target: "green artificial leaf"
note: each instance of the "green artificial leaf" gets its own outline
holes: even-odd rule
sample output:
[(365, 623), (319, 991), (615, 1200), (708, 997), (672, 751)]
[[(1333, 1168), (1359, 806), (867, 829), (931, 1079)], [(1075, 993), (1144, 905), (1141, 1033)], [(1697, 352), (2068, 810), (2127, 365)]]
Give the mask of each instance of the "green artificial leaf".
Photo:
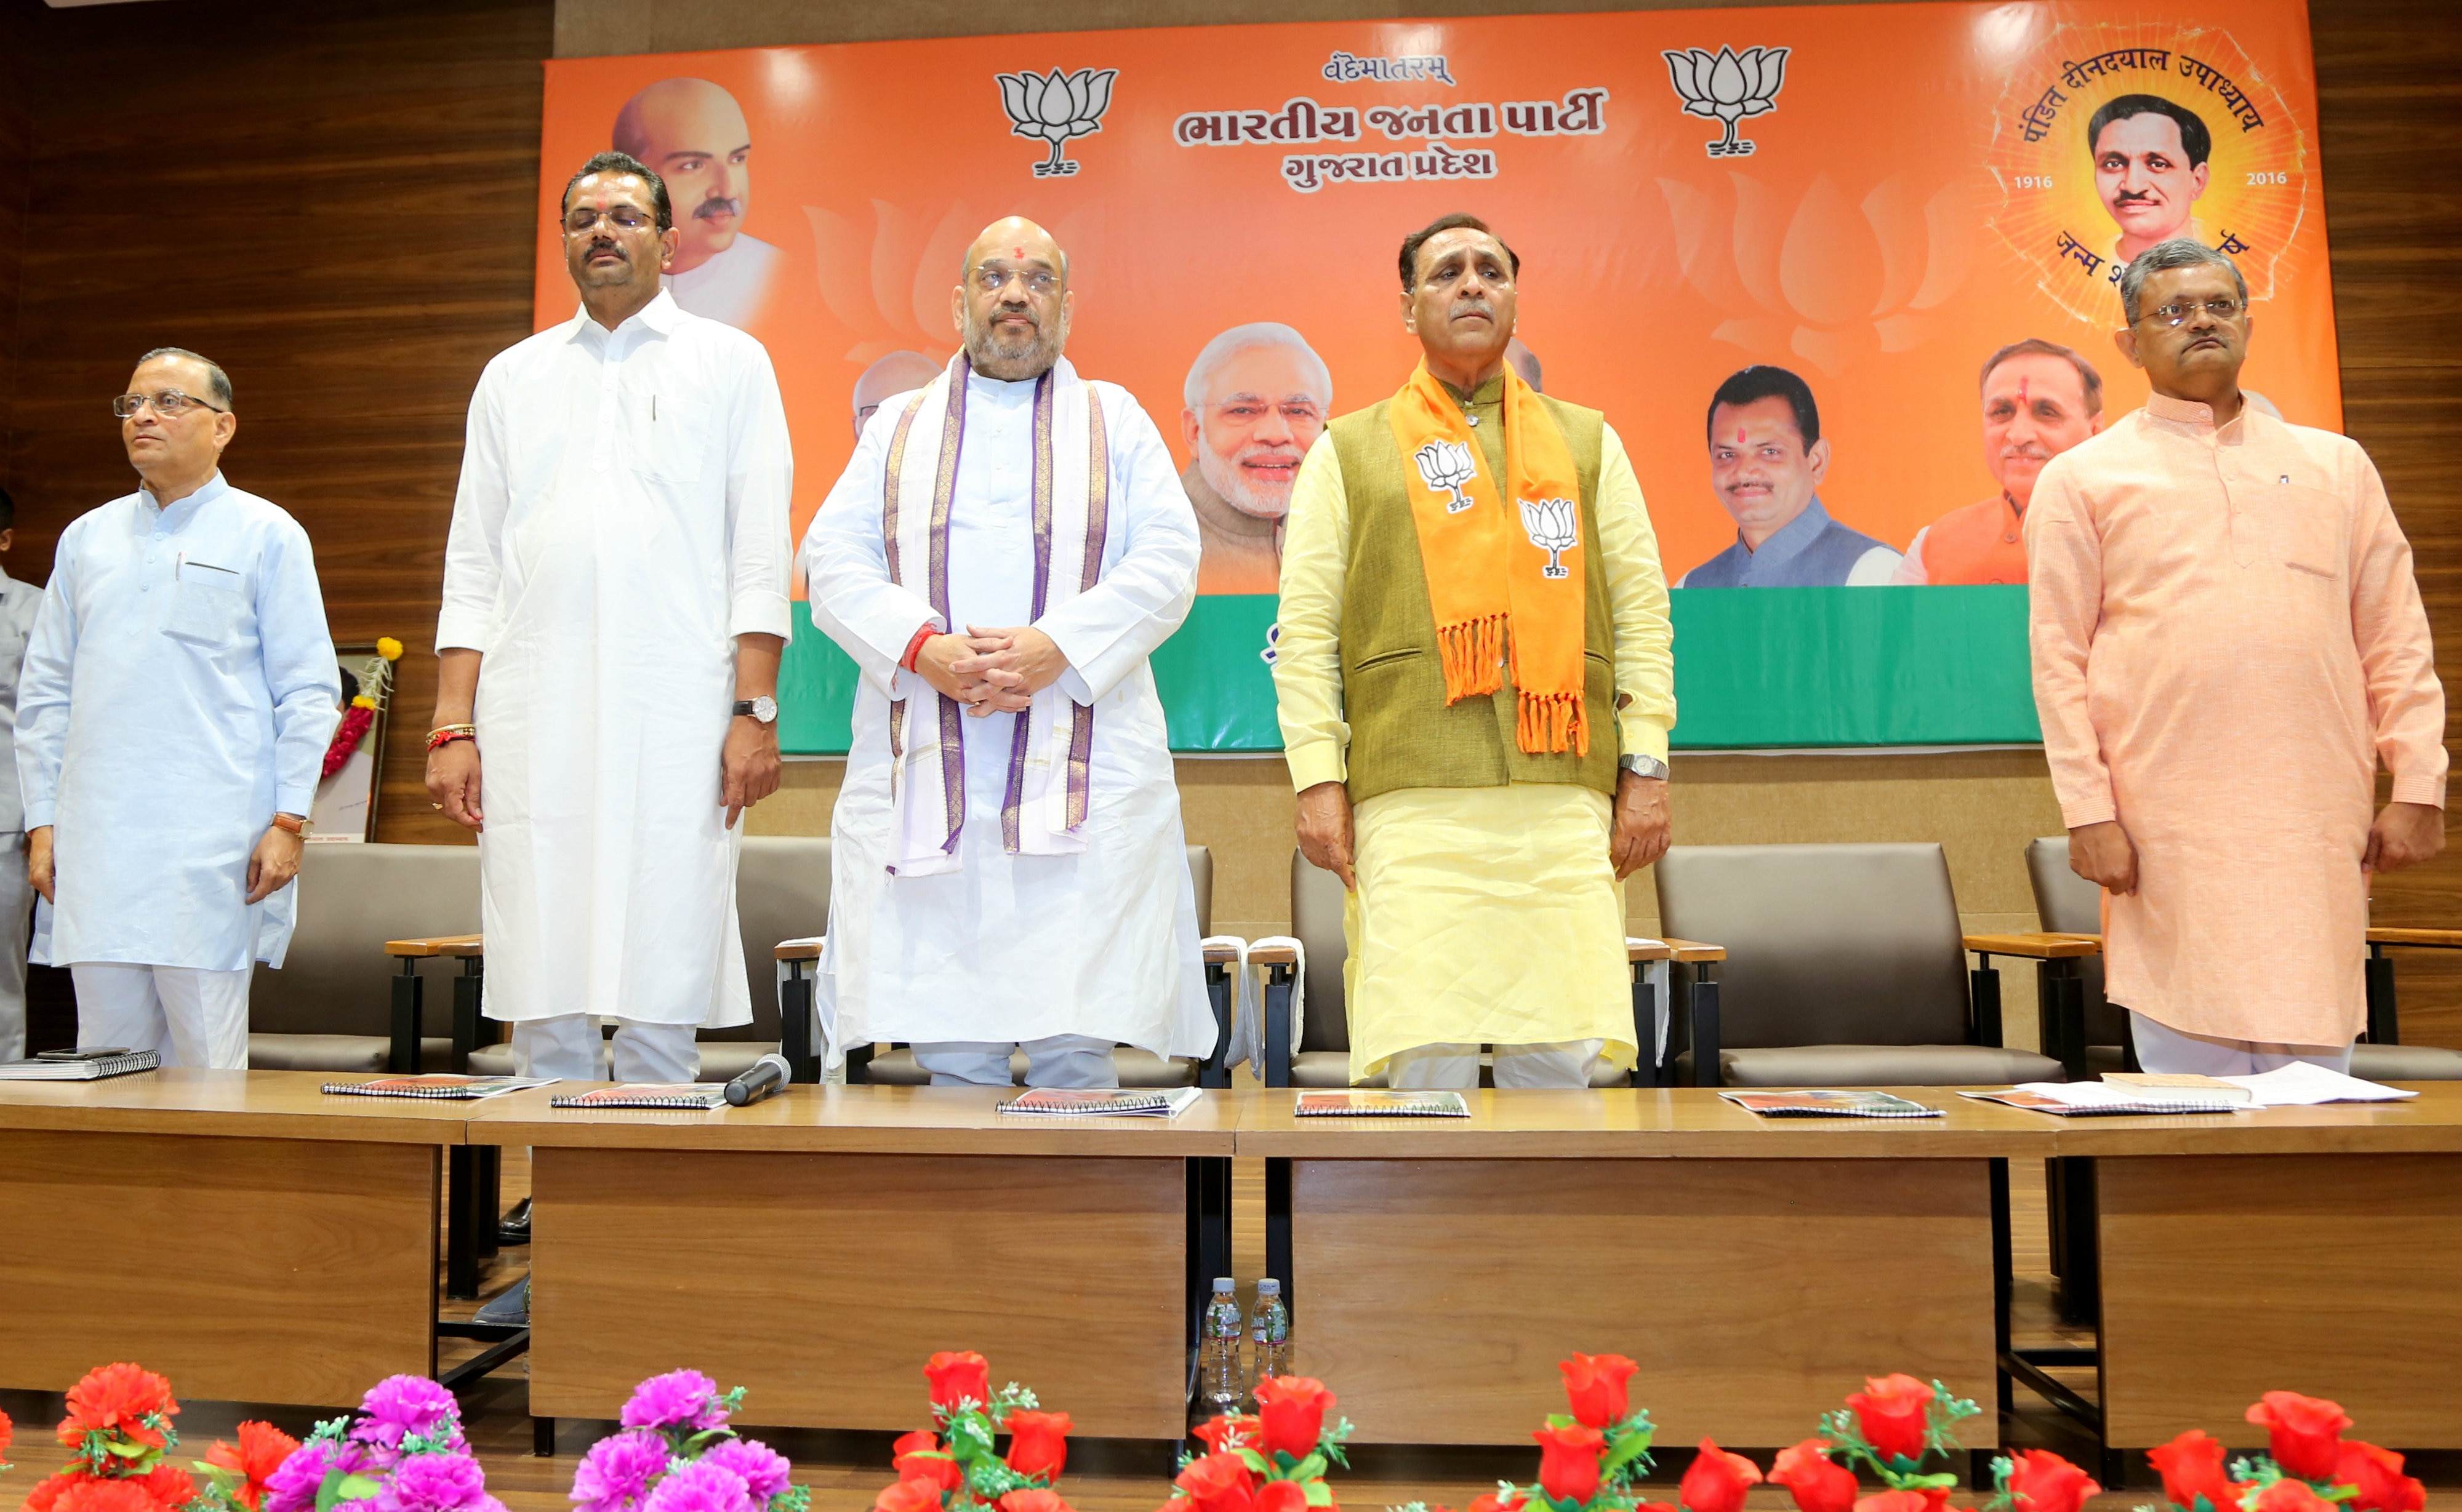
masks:
[[(1322, 1480), (1327, 1468), (1327, 1458), (1321, 1453), (1312, 1453), (1304, 1458), (1291, 1462), (1284, 1479), (1304, 1481)], [(1286, 1459), (1290, 1457), (1277, 1454), (1277, 1459)]]
[(810, 1489), (801, 1486), (790, 1486), (769, 1501), (767, 1512), (809, 1512), (810, 1498)]
[(1545, 1424), (1551, 1429), (1563, 1429), (1572, 1426), (1576, 1420), (1570, 1415), (1566, 1414), (1549, 1414), (1544, 1419)]
[(993, 1425), (979, 1412), (967, 1411), (954, 1415), (946, 1427), (947, 1445), (951, 1453), (961, 1460), (969, 1461), (993, 1456)]
[[(680, 1457), (688, 1459), (697, 1458), (716, 1439), (737, 1436), (731, 1428), (722, 1426), (693, 1434), (682, 1441)], [(739, 1387), (733, 1394), (740, 1395), (743, 1389)]]
[(1302, 1484), (1307, 1505), (1312, 1507), (1329, 1507), (1335, 1504), (1334, 1494), (1329, 1485), (1322, 1480), (1311, 1480)]
[(730, 1416), (740, 1412), (746, 1393), (746, 1388), (739, 1384), (715, 1401), (715, 1405)]
[(1897, 1488), (1917, 1491), (1933, 1488), (1954, 1489), (1959, 1484), (1960, 1478), (1954, 1473), (1940, 1472), (1925, 1475), (1911, 1475), (1902, 1478), (1902, 1484)]
[(1243, 1445), (1233, 1451), (1251, 1472), (1262, 1478), (1270, 1477), (1275, 1469), (1259, 1451)]
[(1608, 1452), (1601, 1461), (1602, 1480), (1620, 1478), (1630, 1470), (1647, 1470), (1651, 1462), (1651, 1434), (1645, 1431), (1611, 1440)]

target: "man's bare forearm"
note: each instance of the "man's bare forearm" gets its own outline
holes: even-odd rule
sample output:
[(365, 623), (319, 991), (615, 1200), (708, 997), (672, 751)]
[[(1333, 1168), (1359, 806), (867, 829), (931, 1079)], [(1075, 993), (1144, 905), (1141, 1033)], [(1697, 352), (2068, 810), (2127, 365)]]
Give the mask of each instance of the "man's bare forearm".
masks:
[(735, 696), (738, 701), (775, 696), (785, 639), (781, 636), (760, 633), (745, 633), (737, 637)]
[(455, 647), (439, 652), (439, 684), (432, 727), (472, 723), (476, 692), (483, 654), (475, 649)]

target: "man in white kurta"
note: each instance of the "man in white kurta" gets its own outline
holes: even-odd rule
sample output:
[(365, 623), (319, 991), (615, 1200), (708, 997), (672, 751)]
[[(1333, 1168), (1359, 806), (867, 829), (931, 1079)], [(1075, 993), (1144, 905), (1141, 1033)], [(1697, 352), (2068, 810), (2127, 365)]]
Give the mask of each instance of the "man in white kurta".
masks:
[[(0, 568), (0, 1063), (24, 1058), (26, 1043), (25, 984), (32, 913), (21, 799), (14, 778), (14, 708), (22, 660), (43, 596), (42, 587), (16, 580)], [(0, 552), (6, 552), (13, 540), (14, 506), (5, 489), (0, 489)]]
[(908, 1042), (936, 1084), (1008, 1084), (1010, 1050), (1023, 1045), (1032, 1086), (1115, 1087), (1111, 1048), (1125, 1043), (1162, 1056), (1205, 1056), (1216, 1035), (1203, 986), (1195, 904), (1164, 720), (1147, 658), (1187, 616), (1199, 554), (1198, 527), (1159, 432), (1124, 389), (1082, 378), (1059, 354), (1068, 327), (1067, 260), (1037, 227), (1016, 219), (995, 224), (970, 251), (952, 307), (967, 349), (926, 388), (883, 403), (805, 540), (813, 620), (860, 664), (848, 772), (835, 809), (833, 899), (819, 989), (833, 1013), (832, 1064), (850, 1043)]
[[(524, 1072), (579, 1080), (599, 1076), (600, 1019), (616, 1020), (612, 1070), (622, 1081), (688, 1082), (698, 1073), (695, 1029), (749, 1023), (750, 1001), (738, 940), (734, 893), (739, 811), (776, 787), (773, 679), (788, 623), (787, 514), (792, 466), (780, 395), (767, 352), (748, 335), (684, 312), (655, 283), (661, 246), (675, 236), (654, 174), (611, 153), (568, 188), (566, 244), (585, 305), (571, 318), (499, 354), (475, 392), (447, 554), (437, 643), (444, 661), (428, 786), (449, 815), (480, 832), (486, 1016), (509, 1023)], [(766, 779), (745, 787), (747, 765), (766, 753)]]
[(75, 520), (62, 534), (24, 660), (16, 704), (17, 771), (37, 905), (32, 959), (70, 968), (77, 995), (79, 1044), (158, 1050), (164, 1065), (245, 1069), (251, 963), (282, 964), (295, 919), (299, 844), (338, 713), (338, 677), (308, 537), (297, 522), (270, 502), (229, 486), (217, 464), (235, 423), (222, 370), (190, 353), (149, 354), (124, 400), (123, 439), (144, 486)]

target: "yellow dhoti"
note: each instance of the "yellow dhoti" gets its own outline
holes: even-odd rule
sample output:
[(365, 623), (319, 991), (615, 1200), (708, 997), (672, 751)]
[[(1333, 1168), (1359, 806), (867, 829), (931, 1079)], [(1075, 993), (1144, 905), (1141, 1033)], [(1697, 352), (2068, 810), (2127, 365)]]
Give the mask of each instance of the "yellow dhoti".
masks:
[(1395, 1053), (1435, 1044), (1521, 1045), (1598, 1040), (1609, 1064), (1629, 1070), (1636, 1058), (1621, 886), (1609, 862), (1610, 802), (1593, 788), (1553, 783), (1467, 788), (1412, 788), (1383, 793), (1359, 803), (1354, 813), (1357, 891), (1347, 899), (1345, 982), (1353, 1082), (1377, 1073)]

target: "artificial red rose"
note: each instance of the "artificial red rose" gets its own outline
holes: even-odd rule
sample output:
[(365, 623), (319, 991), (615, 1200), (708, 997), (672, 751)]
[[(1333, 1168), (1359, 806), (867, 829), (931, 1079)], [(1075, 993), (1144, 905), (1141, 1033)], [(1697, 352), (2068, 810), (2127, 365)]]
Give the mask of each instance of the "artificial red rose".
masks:
[(964, 1483), (964, 1471), (954, 1459), (944, 1454), (937, 1437), (929, 1431), (917, 1431), (899, 1436), (893, 1444), (894, 1467), (902, 1481), (918, 1480), (931, 1482), (943, 1492), (954, 1491)]
[(1900, 1490), (1889, 1490), (1859, 1499), (1853, 1503), (1851, 1512), (1931, 1512), (1945, 1500), (1945, 1492), (1939, 1501), (1922, 1492)]
[(131, 1483), (140, 1484), (166, 1511), (184, 1507), (197, 1497), (198, 1493), (193, 1480), (187, 1472), (166, 1463), (159, 1463), (143, 1477), (134, 1478)]
[(1767, 1481), (1786, 1487), (1800, 1512), (1850, 1512), (1859, 1491), (1854, 1474), (1828, 1458), (1829, 1441), (1814, 1436), (1780, 1452)]
[(2269, 1392), (2246, 1412), (2246, 1421), (2268, 1428), (2272, 1457), (2287, 1475), (2313, 1481), (2327, 1481), (2333, 1477), (2340, 1458), (2340, 1436), (2352, 1421), (2336, 1403), (2287, 1392)]
[(1741, 1512), (1749, 1486), (1764, 1480), (1762, 1474), (1752, 1459), (1722, 1450), (1707, 1436), (1700, 1443), (1695, 1458), (1679, 1483), (1678, 1502), (1692, 1512)]
[(1635, 1512), (1683, 1512), (1677, 1504), (1670, 1502), (1642, 1502)]
[(1074, 1512), (1057, 1493), (1046, 1488), (1034, 1487), (1011, 1491), (999, 1498), (994, 1504), (998, 1512)]
[(13, 1440), (13, 1423), (5, 1412), (0, 1412), (0, 1456), (4, 1456)]
[(2260, 1493), (2255, 1504), (2255, 1512), (2331, 1512), (2335, 1504), (2326, 1502), (2303, 1480), (2287, 1478), (2277, 1481)]
[(23, 1512), (49, 1512), (74, 1484), (94, 1478), (80, 1467), (73, 1467), (45, 1478), (30, 1489), (23, 1504)]
[(1604, 1429), (1623, 1419), (1629, 1412), (1628, 1380), (1638, 1369), (1636, 1362), (1621, 1355), (1592, 1355), (1577, 1353), (1560, 1363), (1573, 1417), (1584, 1425)]
[(1254, 1512), (1307, 1512), (1307, 1505), (1306, 1488), (1303, 1483), (1291, 1480), (1268, 1480), (1257, 1489), (1253, 1504)]
[(2085, 1501), (2103, 1489), (2084, 1471), (2056, 1454), (2041, 1450), (2020, 1450), (2014, 1454), (2007, 1486), (2017, 1512), (2080, 1512)]
[(245, 1421), (238, 1425), (236, 1446), (217, 1439), (206, 1452), (206, 1463), (232, 1473), (240, 1480), (232, 1495), (251, 1512), (260, 1506), (267, 1478), (300, 1445), (298, 1441), (272, 1425), (259, 1421)]
[(937, 1482), (927, 1480), (915, 1479), (901, 1480), (878, 1492), (874, 1504), (874, 1512), (941, 1512), (941, 1492)]
[(70, 1486), (54, 1504), (55, 1512), (171, 1512), (172, 1504), (158, 1501), (141, 1480), (85, 1479)]
[(1260, 1380), (1254, 1393), (1260, 1411), (1262, 1447), (1268, 1456), (1279, 1452), (1300, 1459), (1313, 1452), (1321, 1439), (1324, 1415), (1336, 1404), (1337, 1397), (1319, 1381), (1309, 1377), (1285, 1376)]
[(2193, 1430), (2181, 1434), (2169, 1443), (2149, 1451), (2148, 1458), (2162, 1477), (2166, 1501), (2187, 1512), (2195, 1512), (2197, 1499), (2203, 1497), (2211, 1512), (2235, 1512), (2242, 1486), (2231, 1481), (2224, 1469), (2226, 1446), (2201, 1432)]
[(1494, 1493), (1483, 1493), (1469, 1503), (1466, 1512), (1522, 1512), (1526, 1505), (1526, 1498), (1518, 1495), (1509, 1501), (1503, 1500)]
[(1865, 1438), (1881, 1457), (1915, 1461), (1925, 1454), (1929, 1436), (1929, 1412), (1934, 1396), (1932, 1389), (1923, 1382), (1901, 1372), (1883, 1378), (1867, 1378), (1866, 1391), (1848, 1395), (1846, 1403), (1855, 1414)]
[(68, 1416), (57, 1426), (58, 1441), (71, 1448), (78, 1448), (89, 1432), (119, 1436), (156, 1450), (166, 1447), (164, 1434), (141, 1421), (151, 1414), (170, 1418), (181, 1411), (166, 1379), (132, 1363), (116, 1363), (90, 1371), (67, 1394)]
[(971, 1400), (978, 1408), (987, 1406), (991, 1396), (988, 1381), (988, 1365), (984, 1357), (972, 1351), (940, 1351), (933, 1354), (924, 1368), (933, 1406), (944, 1415), (956, 1410), (961, 1400)]
[(2358, 1494), (2344, 1505), (2359, 1512), (2421, 1512), (2426, 1502), (2423, 1481), (2403, 1475), (2404, 1456), (2363, 1441), (2343, 1440), (2333, 1481), (2357, 1488)]
[(1071, 1427), (1070, 1415), (1020, 1409), (1009, 1412), (1004, 1425), (1011, 1436), (1005, 1461), (1011, 1470), (1022, 1476), (1056, 1479), (1061, 1475), (1067, 1457), (1067, 1436)]
[(1220, 1453), (1200, 1457), (1182, 1469), (1174, 1483), (1194, 1504), (1195, 1512), (1251, 1512), (1254, 1501), (1254, 1480), (1246, 1464), (1236, 1454)]
[(1543, 1447), (1539, 1480), (1547, 1496), (1560, 1502), (1587, 1504), (1597, 1492), (1601, 1480), (1601, 1460), (1605, 1440), (1598, 1429), (1578, 1424), (1566, 1427), (1540, 1429), (1531, 1436)]
[(1254, 1447), (1259, 1438), (1260, 1423), (1254, 1415), (1232, 1414), (1219, 1416), (1192, 1429), (1193, 1435), (1205, 1444), (1211, 1453), (1227, 1453), (1239, 1447)]

